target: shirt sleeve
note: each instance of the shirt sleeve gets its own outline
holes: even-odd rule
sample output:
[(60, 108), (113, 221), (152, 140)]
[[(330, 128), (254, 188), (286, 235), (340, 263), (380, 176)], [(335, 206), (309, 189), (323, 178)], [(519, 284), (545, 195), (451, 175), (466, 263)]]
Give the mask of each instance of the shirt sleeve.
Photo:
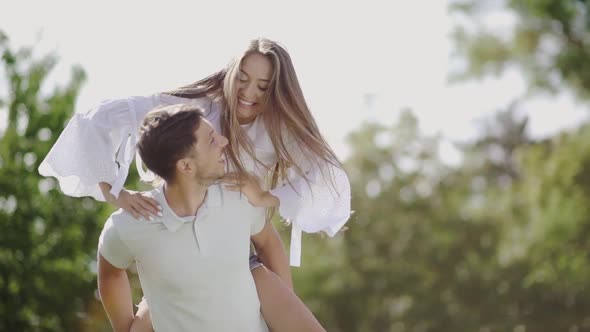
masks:
[(122, 240), (111, 217), (106, 222), (99, 238), (98, 251), (110, 264), (120, 269), (126, 269), (133, 263), (134, 257), (130, 249)]
[(39, 173), (44, 176), (55, 177), (59, 183), (61, 190), (67, 195), (76, 197), (89, 196), (101, 201), (105, 200), (98, 185), (101, 181), (109, 183), (113, 186), (112, 193), (117, 196), (127, 178), (129, 167), (135, 155), (136, 132), (146, 113), (161, 103), (159, 94), (145, 97), (132, 97), (121, 99), (104, 101), (86, 113), (76, 113), (71, 119), (39, 167)]
[(351, 192), (349, 179), (345, 171), (341, 168), (324, 162), (316, 163), (308, 159), (303, 152), (292, 140), (288, 146), (295, 161), (309, 179), (309, 183), (292, 169), (287, 170), (290, 183), (286, 181), (270, 192), (280, 200), (279, 212), (282, 217), (292, 223), (291, 248), (291, 265), (299, 267), (300, 261), (301, 232), (313, 233), (323, 232), (330, 236), (334, 236), (349, 219), (351, 212)]

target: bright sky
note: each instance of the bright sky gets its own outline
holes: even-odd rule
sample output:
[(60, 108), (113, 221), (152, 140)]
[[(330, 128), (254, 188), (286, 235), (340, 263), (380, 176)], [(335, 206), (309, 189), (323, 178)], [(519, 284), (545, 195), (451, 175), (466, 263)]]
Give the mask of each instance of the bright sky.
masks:
[[(147, 94), (172, 88), (194, 81), (222, 68), (229, 60), (246, 46), (249, 39), (262, 36), (281, 41), (290, 51), (307, 101), (322, 131), (339, 156), (345, 158), (349, 154), (344, 137), (364, 121), (378, 121), (386, 124), (395, 122), (402, 108), (410, 107), (418, 116), (425, 133), (441, 133), (451, 141), (472, 138), (478, 132), (473, 120), (503, 108), (525, 90), (524, 80), (514, 71), (503, 78), (449, 85), (447, 78), (453, 45), (449, 36), (452, 26), (445, 1), (295, 1), (289, 2), (267, 1), (189, 1), (171, 0), (149, 4), (145, 1), (29, 1), (21, 0), (4, 7), (0, 14), (0, 28), (6, 32), (14, 46), (38, 44), (39, 53), (54, 50), (62, 59), (52, 78), (53, 82), (66, 83), (71, 64), (81, 64), (88, 76), (77, 105), (78, 111), (85, 111), (102, 99)], [(530, 132), (536, 137), (548, 135), (564, 128), (570, 128), (587, 118), (590, 112), (573, 102), (570, 96), (565, 94), (557, 97), (536, 98), (522, 107), (531, 115)]]

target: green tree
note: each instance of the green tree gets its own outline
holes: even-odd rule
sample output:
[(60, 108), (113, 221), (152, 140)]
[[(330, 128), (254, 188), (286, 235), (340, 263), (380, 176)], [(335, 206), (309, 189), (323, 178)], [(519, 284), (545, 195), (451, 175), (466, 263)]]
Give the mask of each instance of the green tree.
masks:
[(521, 270), (523, 277), (510, 284), (509, 290), (515, 293), (513, 304), (513, 318), (517, 318), (531, 330), (545, 331), (572, 330), (589, 330), (590, 326), (587, 319), (587, 313), (590, 308), (590, 269), (588, 263), (588, 253), (590, 249), (590, 209), (588, 205), (590, 198), (590, 126), (586, 125), (573, 132), (561, 134), (531, 146), (518, 152), (517, 157), (522, 176), (520, 181), (513, 186), (510, 210), (518, 212), (518, 218), (510, 230), (512, 234), (507, 234), (505, 244), (507, 263)]
[[(502, 73), (505, 68), (514, 67), (521, 69), (533, 89), (554, 92), (561, 90), (563, 86), (567, 86), (581, 98), (587, 100), (590, 96), (590, 1), (586, 0), (459, 0), (451, 2), (451, 12), (462, 17), (463, 24), (457, 24), (455, 35), (458, 52), (468, 64), (464, 69), (454, 74), (459, 78), (480, 77), (485, 75)], [(488, 24), (486, 19), (499, 12), (512, 15), (516, 19), (508, 32)]]
[[(517, 117), (518, 101), (481, 124), (481, 136), (473, 142), (462, 144), (463, 162), (451, 168), (440, 161), (441, 143), (438, 138), (421, 136), (417, 120), (407, 112), (396, 125), (366, 124), (350, 136), (352, 154), (346, 165), (352, 182), (354, 215), (348, 225), (350, 229), (335, 240), (320, 241), (309, 236), (303, 258), (307, 267), (294, 274), (298, 291), (330, 331), (590, 331), (587, 314), (590, 307), (588, 255), (589, 250), (590, 200), (590, 125), (582, 125), (579, 129), (539, 141), (531, 140), (526, 134), (527, 119)], [(517, 68), (525, 75), (532, 92), (557, 92), (566, 87), (584, 101), (590, 97), (590, 1), (577, 0), (533, 0), (481, 1), (452, 1), (452, 13), (463, 18), (455, 33), (458, 49), (467, 65), (453, 77), (461, 79), (500, 75), (508, 68)], [(513, 16), (514, 22), (508, 30), (489, 25), (489, 19), (499, 12)]]
[(0, 299), (0, 331), (81, 331), (89, 302), (94, 302), (95, 278), (94, 266), (97, 241), (101, 225), (96, 221), (105, 219), (105, 206), (90, 198), (78, 199), (67, 197), (60, 192), (53, 179), (44, 179), (37, 172), (38, 166), (63, 129), (66, 122), (72, 114), (79, 90), (86, 76), (81, 68), (73, 68), (69, 82), (62, 87), (47, 88), (46, 78), (58, 61), (55, 55), (35, 56), (31, 48), (12, 49), (7, 36), (0, 32), (0, 50), (7, 91), (2, 92), (0, 104), (8, 119), (7, 127), (0, 140)]
[[(323, 304), (313, 308), (329, 331), (462, 331), (477, 330), (482, 324), (478, 311), (494, 304), (493, 279), (488, 277), (493, 273), (500, 232), (495, 219), (481, 213), (481, 201), (472, 190), (473, 176), (457, 168), (446, 165), (441, 158), (441, 140), (437, 137), (426, 137), (420, 133), (417, 119), (409, 112), (405, 112), (398, 123), (390, 127), (379, 124), (367, 124), (349, 136), (353, 154), (346, 164), (352, 183), (354, 217), (349, 223), (350, 230), (344, 233), (340, 240), (327, 242), (318, 252), (328, 251), (323, 264), (316, 263), (305, 270), (306, 284), (314, 286), (311, 290), (297, 288), (308, 304), (315, 299)], [(315, 248), (307, 248), (305, 252), (313, 252)]]
[[(587, 207), (590, 169), (588, 163), (589, 126), (583, 124), (579, 129), (514, 149), (512, 161), (519, 176), (516, 181), (511, 181), (510, 190), (494, 190), (504, 193), (494, 201), (497, 214), (505, 225), (499, 255), (502, 262), (501, 269), (513, 272), (507, 275), (500, 288), (512, 298), (506, 304), (510, 309), (504, 317), (511, 324), (521, 324), (534, 331), (587, 330), (590, 326), (584, 315), (588, 310), (588, 276), (587, 265), (589, 212)], [(461, 18), (455, 32), (458, 52), (467, 63), (463, 70), (455, 73), (455, 79), (478, 78), (488, 75), (501, 74), (506, 68), (517, 68), (526, 76), (531, 92), (558, 92), (565, 89), (573, 92), (580, 100), (587, 101), (590, 97), (590, 2), (585, 0), (477, 1), (452, 1), (451, 12)], [(499, 12), (515, 18), (507, 31), (490, 25), (488, 19)]]
[(482, 138), (462, 146), (463, 162), (451, 168), (441, 161), (441, 141), (436, 137), (425, 137), (419, 133), (417, 120), (407, 112), (396, 125), (366, 124), (350, 136), (352, 154), (346, 165), (352, 180), (354, 216), (349, 223), (349, 231), (333, 240), (323, 241), (310, 237), (305, 244), (304, 259), (306, 267), (294, 274), (298, 292), (330, 331), (511, 331), (515, 330), (544, 331), (583, 330), (589, 328), (585, 314), (590, 307), (587, 260), (590, 211), (586, 204), (590, 199), (590, 146), (589, 127), (540, 142), (531, 141), (526, 135), (526, 118), (517, 117), (512, 107), (483, 122)]

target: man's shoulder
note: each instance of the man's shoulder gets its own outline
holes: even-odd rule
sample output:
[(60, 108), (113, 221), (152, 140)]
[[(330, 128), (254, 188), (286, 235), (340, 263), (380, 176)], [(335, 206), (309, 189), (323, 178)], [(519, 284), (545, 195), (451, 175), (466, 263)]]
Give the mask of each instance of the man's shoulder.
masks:
[(225, 189), (223, 185), (219, 184), (216, 184), (208, 188), (213, 200), (214, 199), (217, 199), (217, 203), (222, 207), (229, 205), (242, 206), (248, 203), (246, 196), (240, 192), (232, 191)]
[(137, 220), (129, 213), (122, 209), (118, 209), (109, 216), (108, 220), (110, 220), (113, 224), (114, 225), (122, 225), (127, 223), (131, 223)]
[(116, 234), (119, 236), (125, 233), (137, 223), (140, 222), (133, 217), (133, 216), (122, 209), (119, 209), (111, 214), (104, 224), (102, 232), (107, 235), (110, 234)]
[(252, 206), (248, 201), (246, 196), (242, 192), (230, 191), (220, 186), (215, 190), (218, 190), (218, 194), (221, 198), (221, 202), (220, 207), (226, 212), (231, 213), (252, 215), (257, 216), (266, 212), (264, 208)]

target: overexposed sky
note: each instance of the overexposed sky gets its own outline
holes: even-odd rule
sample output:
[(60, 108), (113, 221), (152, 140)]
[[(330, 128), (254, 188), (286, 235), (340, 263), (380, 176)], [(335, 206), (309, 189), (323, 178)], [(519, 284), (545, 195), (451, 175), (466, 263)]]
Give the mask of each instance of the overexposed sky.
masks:
[[(395, 122), (402, 108), (409, 107), (418, 115), (423, 130), (430, 134), (439, 132), (451, 140), (461, 140), (475, 137), (477, 128), (472, 121), (503, 108), (525, 91), (525, 83), (517, 72), (510, 72), (503, 78), (449, 85), (447, 78), (453, 45), (449, 36), (453, 25), (445, 1), (236, 1), (187, 1), (173, 0), (156, 2), (138, 1), (33, 1), (21, 0), (3, 4), (0, 13), (0, 28), (6, 32), (14, 46), (37, 44), (38, 53), (54, 50), (61, 60), (50, 80), (65, 84), (71, 64), (80, 64), (89, 76), (81, 92), (77, 107), (78, 111), (85, 111), (102, 99), (147, 94), (172, 88), (194, 81), (222, 68), (231, 58), (245, 47), (249, 39), (262, 36), (280, 41), (290, 51), (307, 101), (322, 131), (339, 156), (346, 158), (349, 152), (343, 138), (365, 121)], [(589, 116), (588, 110), (576, 104), (569, 95), (538, 98), (522, 106), (531, 115), (530, 132), (537, 137), (551, 134), (560, 129), (572, 127)], [(366, 96), (371, 96), (373, 102), (368, 106)], [(506, 20), (506, 16), (498, 16), (497, 21)]]

